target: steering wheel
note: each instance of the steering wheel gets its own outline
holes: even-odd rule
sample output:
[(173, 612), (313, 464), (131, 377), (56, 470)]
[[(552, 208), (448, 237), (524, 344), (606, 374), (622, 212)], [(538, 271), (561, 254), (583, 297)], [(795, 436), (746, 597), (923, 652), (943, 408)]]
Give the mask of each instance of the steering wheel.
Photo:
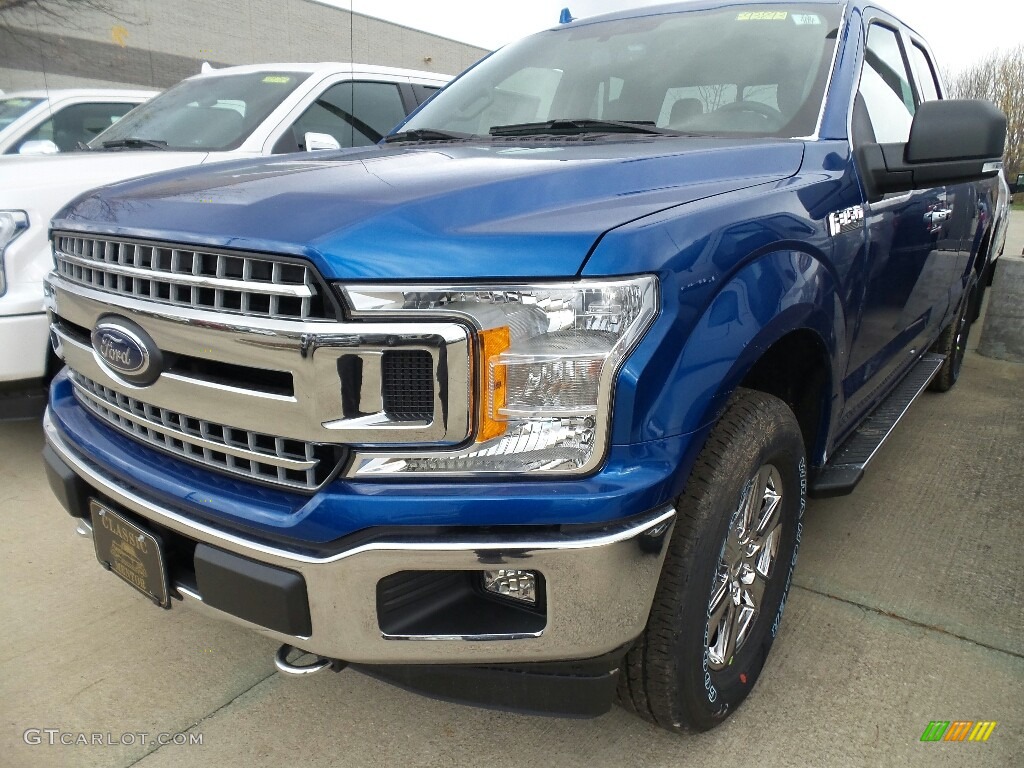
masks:
[(758, 101), (748, 100), (741, 100), (725, 104), (714, 111), (718, 113), (745, 112), (750, 112), (758, 114), (767, 120), (781, 125), (784, 119), (782, 113), (778, 110), (768, 105)]

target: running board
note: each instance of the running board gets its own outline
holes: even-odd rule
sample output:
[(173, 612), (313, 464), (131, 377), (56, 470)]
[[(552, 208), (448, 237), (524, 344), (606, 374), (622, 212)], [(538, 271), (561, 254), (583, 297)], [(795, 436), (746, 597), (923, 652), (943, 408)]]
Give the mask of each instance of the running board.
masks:
[(817, 497), (831, 497), (849, 494), (862, 478), (866, 467), (918, 396), (926, 389), (945, 361), (944, 355), (928, 353), (922, 356), (888, 397), (859, 425), (855, 431), (836, 451), (827, 464), (815, 473), (809, 488), (810, 495)]

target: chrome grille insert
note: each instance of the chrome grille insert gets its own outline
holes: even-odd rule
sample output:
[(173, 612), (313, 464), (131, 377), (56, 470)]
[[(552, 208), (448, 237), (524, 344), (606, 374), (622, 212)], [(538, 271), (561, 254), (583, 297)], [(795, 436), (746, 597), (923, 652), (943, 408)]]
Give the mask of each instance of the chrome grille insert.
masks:
[(168, 244), (76, 236), (56, 232), (53, 243), (56, 271), (68, 280), (106, 292), (171, 305), (213, 310), (257, 317), (302, 320), (335, 319), (334, 308), (311, 265), (264, 255), (235, 254)]
[(77, 397), (83, 406), (113, 426), (137, 439), (182, 458), (224, 472), (259, 481), (310, 491), (315, 490), (329, 478), (337, 463), (333, 449), (327, 446), (239, 429), (192, 417), (146, 403), (93, 381), (74, 371), (68, 371)]

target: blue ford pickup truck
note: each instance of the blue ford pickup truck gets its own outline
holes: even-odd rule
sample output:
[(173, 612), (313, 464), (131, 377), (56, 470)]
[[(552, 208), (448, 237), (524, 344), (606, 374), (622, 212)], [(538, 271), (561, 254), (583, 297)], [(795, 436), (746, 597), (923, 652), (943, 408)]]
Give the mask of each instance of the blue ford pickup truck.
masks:
[(865, 2), (741, 3), (713, 1), (571, 20), (502, 49), (466, 72), (372, 149), (245, 161), (154, 176), (87, 192), (51, 223), (55, 265), (46, 291), (54, 348), (67, 366), (53, 383), (45, 425), (50, 483), (105, 566), (163, 608), (181, 602), (242, 623), (280, 642), (277, 667), (297, 675), (349, 664), (410, 688), (481, 705), (599, 715), (615, 700), (667, 729), (709, 729), (733, 712), (754, 686), (778, 631), (798, 552), (806, 496), (849, 493), (889, 431), (920, 392), (954, 386), (977, 307), (1006, 123), (991, 103), (946, 100), (929, 47), (910, 27)]

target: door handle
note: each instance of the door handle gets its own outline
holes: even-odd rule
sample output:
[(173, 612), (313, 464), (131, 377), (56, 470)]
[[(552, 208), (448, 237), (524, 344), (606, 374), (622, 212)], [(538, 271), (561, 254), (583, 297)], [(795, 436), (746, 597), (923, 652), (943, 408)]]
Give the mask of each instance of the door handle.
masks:
[(934, 233), (938, 231), (942, 228), (942, 224), (951, 218), (952, 213), (952, 209), (946, 208), (941, 208), (929, 211), (924, 214), (924, 222), (930, 233)]

